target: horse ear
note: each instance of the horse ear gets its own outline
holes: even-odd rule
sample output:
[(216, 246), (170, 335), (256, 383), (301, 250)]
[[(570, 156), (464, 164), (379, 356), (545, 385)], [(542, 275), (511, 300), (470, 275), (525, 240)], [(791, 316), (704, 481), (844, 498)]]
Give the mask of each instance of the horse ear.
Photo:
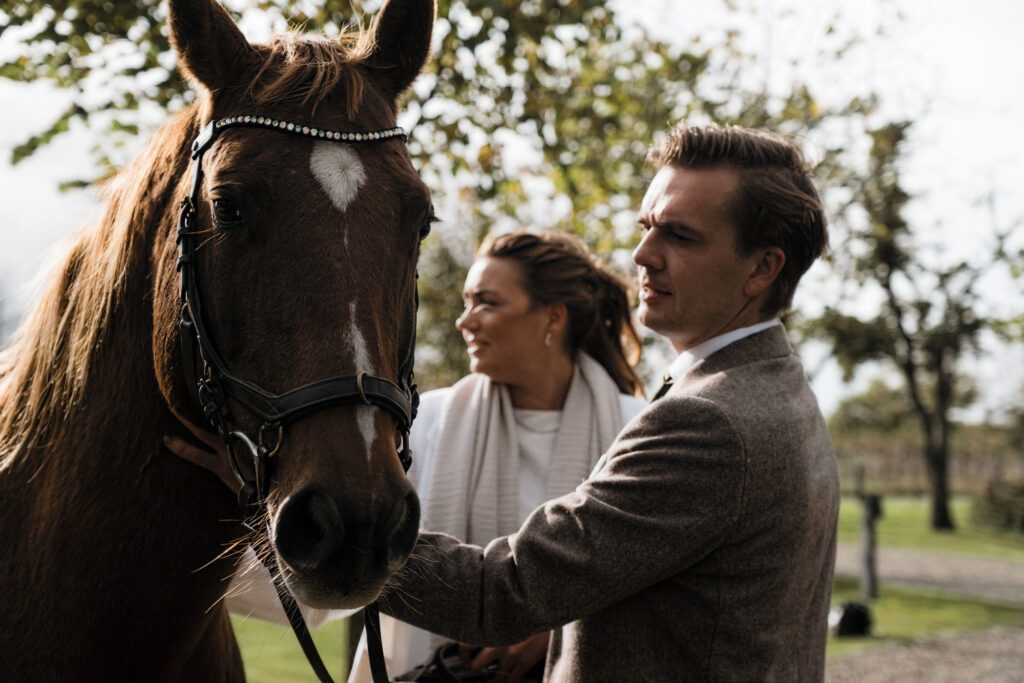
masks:
[(169, 0), (169, 25), (171, 42), (178, 56), (181, 70), (212, 92), (237, 83), (239, 76), (245, 74), (253, 65), (256, 59), (256, 53), (223, 7), (214, 0)]
[(388, 0), (378, 13), (373, 26), (375, 47), (367, 62), (382, 71), (386, 86), (396, 97), (409, 87), (421, 70), (429, 54), (432, 30), (435, 16), (435, 0)]

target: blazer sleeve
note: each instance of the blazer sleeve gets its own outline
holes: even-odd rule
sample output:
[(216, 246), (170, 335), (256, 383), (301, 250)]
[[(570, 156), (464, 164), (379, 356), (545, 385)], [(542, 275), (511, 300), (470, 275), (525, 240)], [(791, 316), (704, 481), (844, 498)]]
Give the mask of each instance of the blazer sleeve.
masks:
[(382, 604), (385, 613), (453, 639), (484, 645), (508, 644), (593, 614), (681, 571), (706, 557), (726, 538), (740, 513), (746, 468), (743, 443), (725, 414), (714, 403), (698, 397), (667, 397), (650, 406), (620, 434), (595, 473), (574, 491), (535, 510), (516, 533), (490, 542), (486, 548), (464, 544), (444, 534), (422, 533), (410, 559)]

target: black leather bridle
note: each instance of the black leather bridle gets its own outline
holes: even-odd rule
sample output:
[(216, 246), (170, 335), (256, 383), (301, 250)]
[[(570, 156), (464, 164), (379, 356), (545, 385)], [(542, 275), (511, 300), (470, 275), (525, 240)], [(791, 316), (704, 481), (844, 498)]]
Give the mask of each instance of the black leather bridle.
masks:
[[(327, 378), (277, 395), (231, 373), (219, 356), (204, 322), (195, 268), (197, 213), (202, 177), (202, 157), (223, 130), (236, 127), (264, 128), (338, 143), (373, 143), (395, 139), (406, 141), (406, 134), (399, 128), (357, 133), (331, 131), (257, 115), (243, 115), (212, 121), (201, 130), (191, 146), (192, 178), (189, 195), (182, 201), (177, 225), (178, 267), (182, 307), (179, 325), (183, 369), (191, 395), (226, 445), (231, 467), (239, 483), (238, 498), (247, 527), (256, 532), (270, 489), (271, 458), (280, 450), (286, 424), (321, 409), (342, 404), (377, 405), (393, 415), (401, 435), (400, 461), (407, 472), (411, 464), (409, 432), (420, 399), (413, 378), (415, 342), (415, 313), (419, 299), (414, 287), (414, 313), (411, 345), (399, 371), (398, 383), (365, 373)], [(298, 607), (282, 579), (272, 551), (260, 555), (273, 579), (281, 603), (307, 657), (321, 681), (332, 681), (312, 642)], [(375, 683), (386, 683), (376, 605), (366, 607), (368, 642)], [(231, 398), (262, 421), (255, 439), (236, 426), (227, 405)], [(239, 460), (239, 445), (249, 457), (253, 478), (248, 478)]]

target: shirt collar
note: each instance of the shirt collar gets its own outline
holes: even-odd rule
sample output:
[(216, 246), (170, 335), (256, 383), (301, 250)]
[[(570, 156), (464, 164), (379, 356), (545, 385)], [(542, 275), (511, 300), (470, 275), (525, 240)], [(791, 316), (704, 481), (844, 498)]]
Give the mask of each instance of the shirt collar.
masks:
[(780, 324), (778, 317), (756, 324), (736, 329), (714, 337), (680, 353), (670, 366), (667, 374), (674, 382), (696, 363), (727, 346), (742, 339)]

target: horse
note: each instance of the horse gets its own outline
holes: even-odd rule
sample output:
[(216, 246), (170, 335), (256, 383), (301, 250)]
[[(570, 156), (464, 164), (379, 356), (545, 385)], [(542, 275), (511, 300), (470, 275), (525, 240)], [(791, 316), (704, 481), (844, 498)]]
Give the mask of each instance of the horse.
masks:
[[(399, 385), (414, 344), (416, 267), (420, 243), (434, 220), (429, 192), (417, 175), (396, 124), (398, 98), (418, 75), (428, 55), (435, 12), (434, 0), (388, 0), (369, 27), (331, 38), (290, 33), (251, 45), (216, 0), (168, 0), (169, 31), (181, 70), (196, 85), (197, 99), (156, 132), (137, 157), (104, 189), (106, 202), (101, 220), (81, 233), (0, 359), (0, 619), (0, 677), (7, 681), (244, 681), (242, 662), (222, 598), (240, 560), (239, 540), (256, 533), (255, 546), (274, 556), (289, 590), (308, 605), (337, 608), (361, 606), (376, 599), (414, 545), (420, 508), (400, 460), (400, 412), (373, 399), (372, 386)], [(280, 398), (296, 387), (323, 386), (324, 378), (356, 377), (360, 403), (327, 401), (277, 426), (264, 525), (248, 531), (233, 495), (210, 473), (171, 455), (161, 446), (164, 434), (189, 435), (176, 416), (210, 426), (188, 377), (187, 324), (196, 324), (200, 300), (206, 344), (198, 355), (204, 364), (214, 352), (225, 371)], [(267, 424), (235, 393), (226, 392), (217, 417), (236, 433), (262, 436)], [(178, 268), (191, 268), (196, 290), (186, 297)], [(182, 224), (194, 247), (187, 253), (177, 243)]]

